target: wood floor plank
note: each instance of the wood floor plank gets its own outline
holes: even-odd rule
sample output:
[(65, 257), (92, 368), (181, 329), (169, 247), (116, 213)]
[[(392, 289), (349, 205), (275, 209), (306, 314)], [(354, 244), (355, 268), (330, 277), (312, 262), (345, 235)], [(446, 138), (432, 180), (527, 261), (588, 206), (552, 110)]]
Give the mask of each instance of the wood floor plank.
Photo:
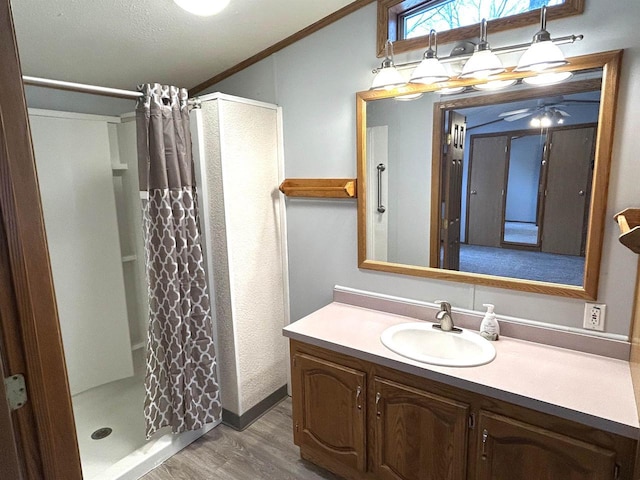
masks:
[(238, 432), (224, 425), (217, 427), (143, 477), (142, 480), (185, 480), (204, 479), (227, 480), (338, 480), (338, 477), (300, 458), (298, 448), (293, 444), (291, 410), (291, 399), (285, 399), (244, 431)]

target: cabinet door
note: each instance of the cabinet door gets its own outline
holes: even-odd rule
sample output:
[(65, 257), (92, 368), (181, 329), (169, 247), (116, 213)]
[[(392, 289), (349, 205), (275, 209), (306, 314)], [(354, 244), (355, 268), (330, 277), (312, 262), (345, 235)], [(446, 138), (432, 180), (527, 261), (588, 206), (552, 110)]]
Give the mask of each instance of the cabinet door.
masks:
[(551, 431), (487, 412), (481, 412), (478, 433), (477, 480), (610, 480), (614, 479), (615, 461), (615, 453), (611, 451)]
[(302, 448), (313, 451), (314, 457), (324, 459), (331, 464), (338, 463), (363, 472), (366, 468), (365, 447), (365, 411), (366, 373), (304, 354), (295, 354), (294, 359), (293, 383), (295, 436), (296, 443)]
[(381, 479), (426, 480), (463, 480), (466, 476), (467, 422), (469, 407), (465, 404), (376, 377), (374, 386), (376, 391), (375, 462), (376, 477)]

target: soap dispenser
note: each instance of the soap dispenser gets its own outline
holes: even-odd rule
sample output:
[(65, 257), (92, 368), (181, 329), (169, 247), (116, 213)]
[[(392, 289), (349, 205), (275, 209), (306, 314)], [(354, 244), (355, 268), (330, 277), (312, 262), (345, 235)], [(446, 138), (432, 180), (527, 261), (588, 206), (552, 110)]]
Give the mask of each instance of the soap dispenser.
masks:
[(484, 304), (482, 305), (488, 309), (481, 323), (480, 328), (480, 334), (486, 339), (491, 341), (495, 341), (499, 339), (500, 330), (499, 328), (499, 324), (494, 313), (494, 308), (495, 308), (493, 304)]

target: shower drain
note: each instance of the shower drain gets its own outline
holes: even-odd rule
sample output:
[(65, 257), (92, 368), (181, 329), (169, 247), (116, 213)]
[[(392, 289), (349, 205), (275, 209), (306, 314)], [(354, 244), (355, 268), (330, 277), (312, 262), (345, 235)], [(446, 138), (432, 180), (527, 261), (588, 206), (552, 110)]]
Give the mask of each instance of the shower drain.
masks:
[(108, 427), (104, 427), (95, 431), (91, 434), (91, 438), (95, 440), (100, 440), (105, 438), (111, 434), (112, 433), (112, 429)]

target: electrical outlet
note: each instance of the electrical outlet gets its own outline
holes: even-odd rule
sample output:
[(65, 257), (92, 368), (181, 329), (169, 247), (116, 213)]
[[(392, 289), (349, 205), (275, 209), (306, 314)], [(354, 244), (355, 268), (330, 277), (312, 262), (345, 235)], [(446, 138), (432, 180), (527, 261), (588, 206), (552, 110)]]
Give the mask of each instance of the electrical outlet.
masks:
[(584, 317), (583, 324), (583, 328), (592, 330), (603, 331), (604, 329), (606, 306), (605, 304), (585, 303)]

